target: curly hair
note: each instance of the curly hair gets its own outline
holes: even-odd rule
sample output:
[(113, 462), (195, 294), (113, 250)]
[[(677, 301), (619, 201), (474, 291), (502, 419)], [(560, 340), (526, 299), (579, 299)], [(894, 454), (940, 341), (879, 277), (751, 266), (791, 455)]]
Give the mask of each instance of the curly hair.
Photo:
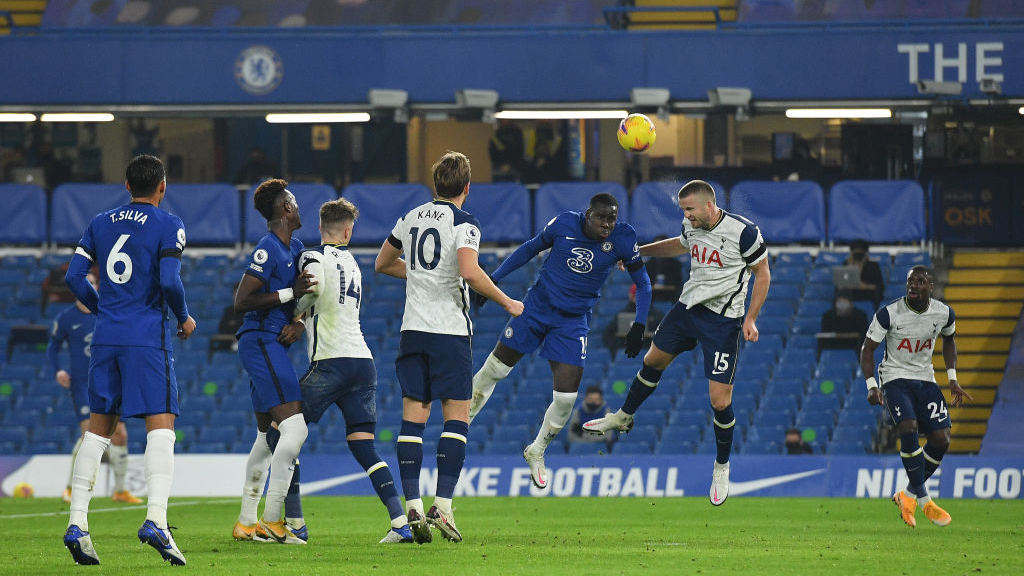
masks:
[(269, 221), (274, 217), (274, 208), (280, 195), (284, 193), (288, 183), (282, 179), (271, 179), (260, 184), (256, 190), (254, 196), (254, 206), (265, 219)]

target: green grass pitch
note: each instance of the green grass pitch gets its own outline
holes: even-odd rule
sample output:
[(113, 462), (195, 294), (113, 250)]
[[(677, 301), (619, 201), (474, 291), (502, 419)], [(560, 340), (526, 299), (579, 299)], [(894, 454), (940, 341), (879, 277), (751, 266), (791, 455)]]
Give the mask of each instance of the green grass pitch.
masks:
[(304, 508), (311, 534), (308, 546), (234, 542), (230, 535), (239, 507), (237, 499), (173, 498), (168, 515), (178, 543), (189, 563), (183, 569), (163, 563), (155, 551), (138, 543), (135, 533), (145, 516), (144, 507), (114, 504), (100, 496), (93, 500), (90, 527), (102, 566), (77, 568), (60, 540), (67, 523), (67, 506), (57, 498), (0, 499), (0, 517), (5, 527), (1, 573), (22, 576), (85, 573), (138, 576), (161, 570), (190, 571), (205, 575), (315, 575), (432, 574), (443, 576), (529, 574), (591, 575), (748, 574), (752, 576), (846, 575), (1024, 575), (1024, 501), (943, 500), (954, 521), (946, 529), (931, 525), (919, 510), (916, 530), (903, 525), (893, 504), (887, 500), (735, 497), (716, 509), (704, 498), (457, 498), (455, 518), (466, 541), (454, 545), (438, 538), (426, 545), (377, 545), (388, 526), (384, 507), (373, 497), (305, 497)]

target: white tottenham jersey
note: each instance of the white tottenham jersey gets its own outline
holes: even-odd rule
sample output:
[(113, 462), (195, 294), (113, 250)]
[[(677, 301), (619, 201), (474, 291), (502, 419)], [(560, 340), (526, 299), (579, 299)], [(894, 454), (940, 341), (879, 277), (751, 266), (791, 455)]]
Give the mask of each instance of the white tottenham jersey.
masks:
[(895, 379), (911, 379), (935, 382), (932, 359), (935, 341), (938, 335), (951, 336), (955, 333), (955, 313), (949, 306), (932, 298), (924, 312), (917, 312), (908, 305), (905, 298), (900, 298), (879, 309), (868, 328), (867, 337), (876, 342), (886, 341), (884, 357), (878, 368), (880, 380), (884, 384)]
[(301, 252), (299, 258), (299, 271), (312, 273), (315, 284), (313, 293), (303, 295), (296, 304), (295, 315), (310, 310), (304, 321), (306, 328), (307, 349), (310, 362), (332, 358), (372, 358), (371, 353), (364, 340), (360, 325), (359, 312), (361, 297), (361, 272), (354, 258), (344, 246), (327, 244)]
[(407, 278), (405, 307), (401, 331), (412, 330), (433, 333), (472, 336), (472, 326), (469, 315), (469, 291), (467, 283), (460, 275), (457, 252), (461, 247), (479, 251), (480, 233), (478, 219), (449, 202), (436, 200), (413, 209), (397, 222), (388, 241), (404, 252)]
[(767, 257), (766, 247), (758, 227), (748, 220), (722, 210), (721, 220), (710, 230), (695, 229), (689, 220), (684, 219), (679, 241), (690, 250), (690, 277), (684, 284), (678, 301), (690, 308), (700, 303), (715, 313), (732, 318), (738, 318), (744, 315), (746, 291), (751, 273), (747, 268), (758, 263)]

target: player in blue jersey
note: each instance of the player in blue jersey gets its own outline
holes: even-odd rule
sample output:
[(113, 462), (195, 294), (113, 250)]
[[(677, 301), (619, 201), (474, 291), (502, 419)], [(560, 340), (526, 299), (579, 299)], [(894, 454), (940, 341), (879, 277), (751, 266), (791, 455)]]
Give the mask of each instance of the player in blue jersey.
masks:
[[(187, 239), (181, 219), (158, 208), (166, 192), (165, 168), (159, 158), (144, 155), (135, 157), (126, 168), (126, 187), (131, 196), (131, 203), (97, 215), (86, 230), (70, 262), (65, 281), (80, 302), (97, 315), (91, 350), (89, 373), (90, 421), (74, 464), (70, 520), (63, 541), (77, 564), (99, 564), (88, 528), (88, 507), (94, 478), (102, 456), (121, 417), (144, 417), (148, 433), (145, 454), (145, 470), (148, 492), (147, 518), (138, 532), (139, 540), (155, 548), (163, 558), (178, 566), (187, 563), (174, 541), (167, 522), (167, 504), (173, 478), (174, 420), (179, 411), (171, 341), (172, 335), (187, 340), (197, 326), (189, 315), (180, 275), (181, 257)], [(92, 265), (98, 266), (100, 277), (98, 294), (86, 278)]]
[[(305, 526), (300, 512), (282, 519), (282, 508), (291, 483), (299, 452), (308, 432), (302, 413), (299, 381), (287, 352), (288, 347), (302, 337), (303, 322), (293, 321), (294, 299), (312, 291), (309, 275), (296, 273), (298, 256), (304, 245), (291, 235), (302, 226), (297, 203), (285, 180), (273, 179), (261, 183), (254, 193), (254, 206), (268, 222), (268, 232), (255, 246), (234, 298), (234, 310), (245, 313), (242, 325), (237, 332), (239, 360), (250, 377), (250, 393), (258, 430), (246, 466), (241, 512), (232, 534), (236, 540), (270, 540), (283, 543), (304, 543)], [(270, 474), (263, 517), (257, 520), (257, 511), (269, 464)], [(267, 436), (272, 423), (276, 423), (279, 437), (273, 450), (268, 446)]]
[[(80, 300), (73, 305), (60, 312), (53, 323), (47, 349), (47, 355), (58, 385), (69, 390), (75, 414), (79, 421), (81, 433), (72, 450), (72, 467), (88, 425), (89, 420), (88, 371), (91, 346), (96, 318)], [(122, 422), (118, 422), (107, 451), (111, 468), (114, 474), (114, 486), (112, 501), (138, 504), (143, 501), (125, 488), (128, 458), (126, 425)], [(60, 361), (60, 350), (66, 342), (68, 346), (70, 361), (66, 371)], [(71, 472), (63, 496), (65, 503), (71, 503)], [(87, 278), (94, 288), (99, 288), (96, 273), (90, 273)]]
[[(942, 353), (948, 376), (950, 405), (957, 408), (966, 399), (974, 400), (958, 383), (956, 371), (957, 355), (955, 313), (947, 304), (931, 298), (933, 287), (933, 271), (926, 266), (915, 266), (907, 274), (905, 297), (893, 301), (877, 311), (868, 329), (860, 354), (860, 365), (866, 377), (869, 404), (884, 405), (890, 421), (900, 435), (900, 456), (908, 477), (908, 487), (892, 496), (904, 522), (911, 527), (916, 527), (915, 511), (919, 504), (932, 524), (945, 526), (951, 523), (951, 516), (934, 502), (927, 490), (926, 482), (938, 468), (950, 442), (951, 421), (942, 391), (936, 383), (932, 362), (936, 340), (941, 335), (943, 339)], [(874, 352), (883, 339), (886, 343), (885, 355), (878, 367), (878, 381), (874, 376)], [(919, 433), (924, 433), (927, 440), (923, 449), (919, 443)]]
[(523, 452), (530, 467), (532, 481), (539, 488), (547, 487), (547, 474), (544, 464), (544, 451), (569, 420), (576, 399), (586, 357), (588, 335), (593, 306), (600, 299), (600, 290), (611, 270), (621, 261), (637, 286), (635, 320), (626, 337), (625, 352), (627, 357), (634, 358), (640, 351), (652, 294), (650, 280), (639, 253), (635, 230), (629, 224), (618, 222), (618, 203), (614, 196), (603, 193), (593, 196), (585, 213), (567, 212), (552, 219), (539, 234), (515, 250), (491, 276), (496, 283), (544, 250), (550, 249), (537, 281), (524, 299), (524, 314), (510, 320), (494, 349), (473, 379), (473, 397), (470, 409), (470, 419), (477, 415), (491, 395), (497, 382), (506, 377), (519, 360), (539, 347), (541, 356), (549, 361), (553, 377), (553, 400), (547, 409), (540, 429), (535, 439)]
[[(640, 405), (658, 385), (663, 372), (680, 353), (692, 350), (700, 343), (704, 358), (704, 372), (708, 380), (717, 450), (709, 496), (714, 506), (724, 504), (729, 492), (729, 459), (736, 420), (732, 406), (733, 381), (740, 351), (740, 336), (752, 343), (758, 340), (756, 320), (769, 291), (770, 277), (766, 246), (756, 225), (743, 217), (723, 211), (716, 204), (714, 190), (708, 183), (696, 179), (683, 186), (676, 197), (685, 217), (680, 235), (640, 247), (640, 255), (655, 257), (675, 257), (689, 252), (691, 275), (683, 287), (678, 301), (660, 323), (640, 370), (630, 387), (621, 410), (583, 425), (585, 431), (599, 435), (612, 430), (627, 431), (633, 426), (633, 416)], [(751, 272), (755, 275), (749, 310), (744, 313), (744, 303)]]

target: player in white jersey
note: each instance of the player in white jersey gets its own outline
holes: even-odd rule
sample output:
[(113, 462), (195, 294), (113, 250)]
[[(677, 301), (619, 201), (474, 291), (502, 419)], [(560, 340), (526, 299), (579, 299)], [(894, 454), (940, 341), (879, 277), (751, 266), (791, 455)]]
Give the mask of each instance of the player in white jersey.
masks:
[[(933, 286), (933, 271), (925, 266), (916, 266), (908, 272), (905, 297), (892, 302), (877, 311), (869, 327), (860, 354), (861, 367), (867, 378), (868, 400), (871, 405), (884, 405), (900, 436), (901, 444), (900, 455), (908, 477), (908, 487), (892, 496), (904, 521), (911, 527), (916, 527), (915, 512), (919, 503), (930, 522), (944, 527), (952, 521), (950, 515), (936, 504), (928, 494), (925, 483), (938, 467), (949, 445), (951, 424), (944, 397), (935, 381), (932, 360), (935, 342), (940, 334), (943, 338), (943, 357), (949, 380), (951, 406), (956, 407), (971, 396), (958, 385), (956, 373), (957, 351), (955, 336), (955, 313), (951, 307), (931, 297)], [(881, 387), (874, 376), (874, 351), (882, 340), (886, 340), (885, 356), (877, 369)], [(919, 431), (926, 435), (927, 441), (922, 449), (919, 444)]]
[[(747, 341), (757, 342), (758, 330), (755, 322), (769, 290), (770, 276), (766, 247), (757, 226), (743, 217), (725, 212), (716, 205), (714, 190), (708, 183), (695, 179), (683, 186), (678, 192), (678, 204), (685, 214), (680, 236), (641, 246), (640, 256), (673, 257), (690, 252), (690, 277), (684, 285), (678, 301), (660, 323), (641, 369), (631, 385), (622, 408), (613, 414), (585, 423), (583, 429), (591, 433), (602, 434), (610, 430), (629, 431), (633, 425), (633, 416), (640, 405), (656, 388), (663, 372), (678, 354), (694, 349), (699, 342), (702, 346), (705, 374), (709, 381), (709, 394), (713, 412), (717, 452), (709, 495), (712, 505), (722, 505), (729, 494), (729, 463), (735, 420), (732, 404), (733, 380), (738, 360), (740, 333)], [(755, 275), (750, 307), (744, 316), (744, 302), (751, 273)]]
[(389, 511), (392, 526), (380, 543), (410, 543), (414, 540), (389, 468), (374, 447), (376, 416), (376, 372), (371, 353), (362, 335), (359, 319), (362, 285), (361, 271), (347, 248), (359, 210), (348, 200), (342, 198), (324, 203), (320, 209), (321, 246), (303, 251), (299, 257), (300, 271), (309, 273), (315, 282), (312, 293), (304, 295), (296, 304), (296, 318), (304, 318), (310, 367), (300, 382), (305, 420), (316, 423), (332, 404), (337, 405), (344, 415), (347, 443), (354, 457), (367, 473), (378, 495)]
[[(447, 540), (458, 542), (463, 539), (454, 523), (451, 501), (464, 462), (473, 376), (471, 345), (472, 326), (469, 315), (469, 287), (496, 302), (515, 317), (523, 312), (523, 303), (510, 298), (491, 281), (478, 264), (480, 233), (477, 219), (461, 209), (469, 192), (471, 173), (469, 159), (461, 153), (448, 151), (432, 168), (435, 196), (434, 200), (411, 210), (397, 222), (389, 238), (383, 243), (375, 263), (375, 270), (407, 281), (406, 298), (396, 370), (403, 394), (403, 420), (398, 439), (397, 452), (408, 518), (417, 543), (431, 541), (430, 525), (436, 527)], [(433, 399), (441, 399), (444, 428), (437, 446), (437, 484), (434, 504), (425, 515), (418, 487), (423, 456), (422, 437)]]

